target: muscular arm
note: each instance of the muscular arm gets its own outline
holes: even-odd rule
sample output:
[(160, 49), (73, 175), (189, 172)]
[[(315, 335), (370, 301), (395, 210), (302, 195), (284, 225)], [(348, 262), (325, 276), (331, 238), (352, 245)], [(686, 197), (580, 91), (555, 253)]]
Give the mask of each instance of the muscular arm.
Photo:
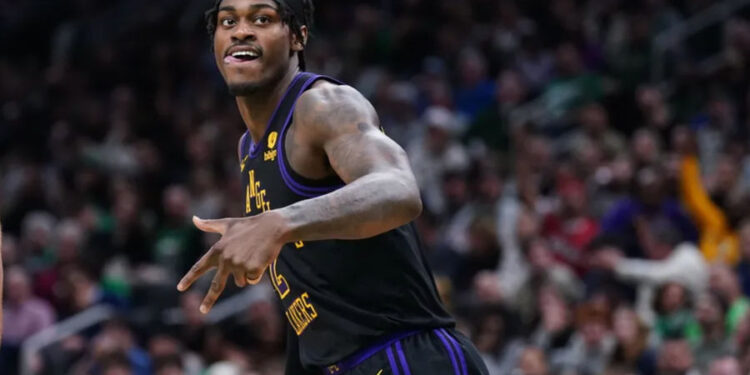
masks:
[(263, 273), (276, 258), (284, 244), (299, 241), (329, 239), (356, 239), (372, 237), (407, 223), (420, 214), (422, 207), (418, 188), (404, 151), (376, 128), (378, 121), (374, 109), (361, 95), (351, 88), (327, 84), (308, 91), (297, 102), (294, 129), (296, 139), (302, 140), (295, 146), (306, 151), (305, 158), (311, 161), (316, 155), (329, 161), (330, 168), (347, 184), (335, 192), (251, 217), (210, 220), (194, 219), (195, 225), (203, 231), (219, 233), (223, 236), (191, 269), (178, 284), (178, 290), (185, 291), (203, 274), (212, 268), (218, 267), (212, 286), (204, 299), (201, 311), (208, 312), (224, 289), (228, 275), (233, 274), (238, 287), (259, 282)]
[(357, 239), (371, 237), (408, 223), (421, 213), (422, 206), (417, 184), (404, 150), (379, 130), (377, 114), (367, 100), (351, 87), (329, 85), (308, 91), (299, 99), (295, 113), (295, 126), (299, 136), (311, 143), (312, 147), (322, 149), (336, 174), (347, 184), (340, 189), (324, 196), (299, 202), (275, 211), (283, 217), (283, 238), (288, 241), (332, 239)]

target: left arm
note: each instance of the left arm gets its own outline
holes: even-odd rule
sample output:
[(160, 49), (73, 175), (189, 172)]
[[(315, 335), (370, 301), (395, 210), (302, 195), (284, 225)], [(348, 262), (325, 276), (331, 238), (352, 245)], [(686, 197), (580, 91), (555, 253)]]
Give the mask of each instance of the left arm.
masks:
[(282, 235), (284, 242), (331, 239), (358, 239), (372, 237), (405, 224), (416, 218), (421, 212), (422, 206), (418, 187), (404, 150), (379, 130), (377, 116), (370, 103), (355, 90), (349, 87), (337, 86), (309, 91), (300, 98), (295, 116), (299, 137), (310, 140), (314, 146), (323, 150), (333, 170), (347, 184), (343, 188), (320, 197), (299, 202), (272, 212), (281, 216), (283, 224)]

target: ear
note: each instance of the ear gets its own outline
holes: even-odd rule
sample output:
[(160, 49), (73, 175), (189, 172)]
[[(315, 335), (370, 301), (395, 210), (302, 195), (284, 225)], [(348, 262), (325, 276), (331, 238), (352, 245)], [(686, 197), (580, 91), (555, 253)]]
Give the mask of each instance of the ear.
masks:
[(292, 33), (292, 52), (299, 52), (304, 50), (307, 42), (308, 36), (308, 30), (307, 26), (303, 25), (300, 29), (300, 33), (302, 37), (301, 40), (297, 34)]

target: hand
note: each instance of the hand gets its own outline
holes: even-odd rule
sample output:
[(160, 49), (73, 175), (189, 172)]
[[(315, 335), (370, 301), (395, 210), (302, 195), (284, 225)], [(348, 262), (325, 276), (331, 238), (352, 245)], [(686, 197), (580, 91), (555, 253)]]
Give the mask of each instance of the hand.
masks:
[(690, 129), (684, 126), (675, 128), (672, 134), (672, 139), (673, 149), (682, 156), (688, 156), (695, 155), (698, 149), (697, 142), (694, 135)]
[(564, 304), (556, 302), (542, 307), (541, 310), (542, 325), (545, 331), (552, 334), (555, 334), (563, 330), (569, 326), (569, 312)]
[(487, 303), (498, 303), (502, 301), (502, 292), (500, 284), (500, 280), (496, 273), (491, 271), (483, 271), (476, 275), (474, 279), (474, 289), (480, 301)]
[(599, 251), (595, 256), (594, 264), (597, 266), (606, 270), (613, 270), (617, 265), (623, 257), (622, 253), (619, 249), (613, 248), (607, 248)]
[(205, 232), (218, 233), (222, 235), (221, 239), (213, 245), (203, 257), (199, 259), (178, 284), (177, 289), (184, 292), (198, 279), (212, 268), (218, 268), (210, 287), (200, 307), (200, 311), (204, 314), (208, 313), (225, 288), (227, 278), (232, 274), (238, 287), (243, 287), (248, 284), (254, 285), (260, 282), (263, 274), (268, 267), (277, 257), (284, 243), (283, 237), (284, 219), (275, 212), (269, 211), (256, 216), (245, 218), (227, 218), (215, 220), (205, 220), (194, 217), (193, 221), (197, 228)]

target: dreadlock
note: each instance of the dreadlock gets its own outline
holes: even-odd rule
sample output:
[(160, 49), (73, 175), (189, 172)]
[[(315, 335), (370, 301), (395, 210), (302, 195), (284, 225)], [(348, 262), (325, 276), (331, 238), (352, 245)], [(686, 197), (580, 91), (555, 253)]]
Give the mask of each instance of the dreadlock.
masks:
[[(292, 33), (297, 36), (299, 40), (303, 40), (303, 36), (301, 30), (302, 26), (312, 27), (313, 21), (314, 6), (311, 0), (298, 0), (302, 6), (302, 14), (296, 14), (285, 0), (272, 0), (277, 4), (281, 18), (283, 23), (289, 26)], [(213, 37), (217, 27), (217, 15), (221, 4), (223, 0), (216, 0), (214, 6), (205, 13), (208, 34)], [(306, 71), (306, 65), (303, 51), (298, 52), (299, 66), (301, 71)]]

